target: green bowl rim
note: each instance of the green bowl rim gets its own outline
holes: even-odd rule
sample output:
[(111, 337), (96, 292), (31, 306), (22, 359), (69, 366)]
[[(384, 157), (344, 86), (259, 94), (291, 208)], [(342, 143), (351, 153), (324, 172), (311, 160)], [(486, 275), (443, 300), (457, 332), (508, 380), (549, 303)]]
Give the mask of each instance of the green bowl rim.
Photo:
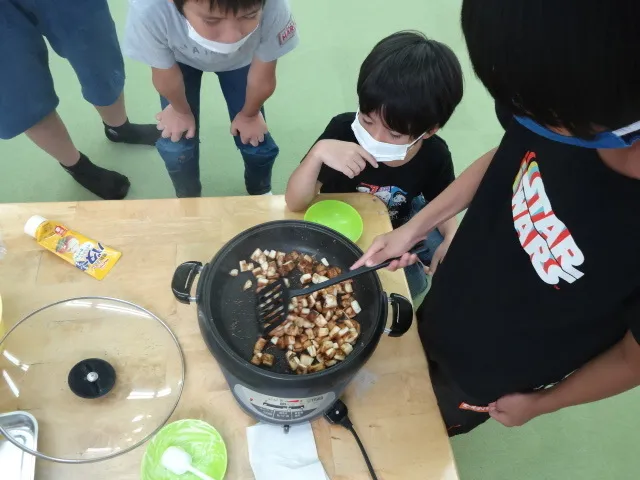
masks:
[(221, 442), (224, 449), (225, 456), (224, 469), (222, 476), (222, 480), (226, 475), (227, 471), (229, 462), (228, 451), (224, 437), (220, 433), (214, 426), (207, 422), (203, 420), (199, 419), (192, 419), (186, 418), (182, 419), (176, 420), (163, 426), (153, 437), (149, 442), (145, 450), (141, 464), (141, 471), (140, 473), (142, 477), (145, 473), (142, 470), (144, 463), (145, 458), (147, 458), (148, 448), (158, 435), (167, 427), (176, 423), (191, 422), (203, 423), (204, 424), (218, 434), (222, 442)]
[[(331, 199), (326, 199), (313, 203), (306, 211), (304, 217), (304, 221), (311, 221), (308, 218), (310, 212), (318, 205), (330, 203), (339, 204), (343, 206), (347, 206), (350, 210), (354, 212), (356, 216), (359, 221), (359, 232), (356, 239), (354, 239), (344, 234), (348, 238), (355, 243), (361, 238), (364, 231), (364, 222), (362, 217), (356, 208), (350, 204), (346, 202), (341, 200)], [(312, 222), (320, 224), (325, 225), (318, 222)], [(326, 225), (328, 228), (332, 228)]]

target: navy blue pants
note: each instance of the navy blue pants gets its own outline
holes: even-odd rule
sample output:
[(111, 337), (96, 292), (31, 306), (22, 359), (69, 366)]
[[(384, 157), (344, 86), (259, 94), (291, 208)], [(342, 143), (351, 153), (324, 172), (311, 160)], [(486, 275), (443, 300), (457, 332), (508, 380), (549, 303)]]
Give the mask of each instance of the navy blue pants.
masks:
[[(183, 138), (177, 142), (162, 138), (157, 141), (156, 145), (174, 185), (177, 197), (201, 197), (201, 189), (199, 161), (200, 95), (202, 71), (183, 64), (179, 64), (183, 75), (187, 100), (196, 119), (197, 129), (196, 137), (189, 139)], [(245, 184), (247, 192), (252, 195), (261, 195), (271, 191), (271, 181), (272, 169), (279, 151), (278, 147), (271, 135), (267, 134), (264, 141), (257, 147), (242, 143), (239, 136), (234, 137), (237, 146), (241, 153), (245, 167)], [(236, 70), (217, 73), (222, 92), (227, 104), (229, 114), (231, 121), (243, 109), (245, 101), (249, 66)], [(161, 96), (161, 105), (163, 109), (170, 103)]]

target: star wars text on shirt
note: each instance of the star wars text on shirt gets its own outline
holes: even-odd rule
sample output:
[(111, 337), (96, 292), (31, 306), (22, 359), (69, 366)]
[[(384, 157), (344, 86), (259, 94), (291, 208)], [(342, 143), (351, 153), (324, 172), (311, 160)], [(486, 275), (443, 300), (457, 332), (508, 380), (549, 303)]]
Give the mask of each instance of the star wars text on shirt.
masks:
[(521, 245), (530, 257), (531, 263), (542, 280), (551, 285), (558, 285), (562, 279), (571, 284), (584, 275), (577, 267), (583, 264), (584, 256), (567, 227), (556, 215), (552, 208), (551, 202), (546, 193), (541, 172), (534, 152), (527, 152), (522, 161), (520, 169), (513, 186), (512, 210), (514, 223)]

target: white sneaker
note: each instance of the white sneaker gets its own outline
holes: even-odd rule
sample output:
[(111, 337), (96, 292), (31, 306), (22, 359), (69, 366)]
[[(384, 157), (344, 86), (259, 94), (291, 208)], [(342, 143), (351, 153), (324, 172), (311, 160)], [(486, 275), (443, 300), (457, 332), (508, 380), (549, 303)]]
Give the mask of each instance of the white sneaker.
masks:
[(273, 192), (271, 191), (268, 192), (264, 194), (261, 195), (263, 196), (273, 196)]

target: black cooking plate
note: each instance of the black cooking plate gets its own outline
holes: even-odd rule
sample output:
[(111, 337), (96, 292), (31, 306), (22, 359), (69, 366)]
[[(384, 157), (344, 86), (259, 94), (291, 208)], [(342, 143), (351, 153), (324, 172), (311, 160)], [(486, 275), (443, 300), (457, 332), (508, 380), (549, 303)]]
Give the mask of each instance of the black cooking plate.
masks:
[[(229, 276), (230, 270), (239, 269), (239, 260), (248, 260), (256, 248), (281, 251), (287, 253), (294, 251), (310, 255), (319, 261), (325, 257), (332, 266), (348, 269), (363, 253), (354, 243), (329, 228), (308, 222), (296, 221), (278, 221), (260, 225), (243, 232), (223, 247), (208, 266), (204, 266), (197, 290), (197, 300), (206, 319), (201, 319), (201, 327), (206, 329), (220, 341), (221, 346), (234, 356), (238, 356), (252, 368), (261, 368), (273, 374), (291, 374), (283, 352), (272, 346), (267, 351), (276, 355), (277, 360), (272, 368), (255, 367), (249, 363), (255, 343), (262, 333), (256, 318), (256, 282), (251, 272), (241, 273), (236, 277)], [(386, 298), (377, 274), (369, 273), (354, 279), (354, 295), (363, 309), (356, 318), (361, 324), (361, 335), (351, 355), (342, 364), (346, 367), (371, 340), (378, 341), (386, 323)], [(300, 274), (296, 269), (288, 278), (292, 279), (291, 288), (297, 287)], [(247, 279), (253, 280), (253, 287), (247, 291), (242, 290)]]

